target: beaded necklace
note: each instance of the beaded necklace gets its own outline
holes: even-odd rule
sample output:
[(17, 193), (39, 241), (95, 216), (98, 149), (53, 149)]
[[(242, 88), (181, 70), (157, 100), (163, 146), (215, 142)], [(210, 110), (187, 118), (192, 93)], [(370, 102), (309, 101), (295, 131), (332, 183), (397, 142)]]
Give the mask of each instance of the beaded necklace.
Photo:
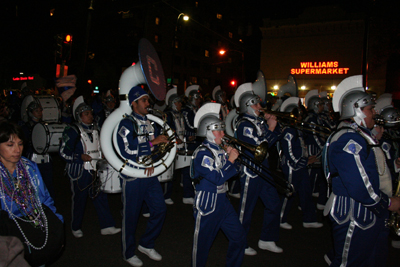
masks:
[[(11, 174), (0, 160), (0, 173), (1, 177), (0, 196), (9, 215), (13, 219), (23, 236), (28, 245), (37, 250), (43, 249), (47, 243), (48, 237), (48, 223), (35, 187), (32, 183), (32, 178), (27, 170), (27, 166), (20, 159), (17, 164), (16, 169), (16, 178)], [(41, 229), (46, 235), (44, 243), (41, 247), (34, 246), (27, 238), (17, 220), (19, 220), (30, 223), (33, 227)], [(20, 218), (13, 213), (13, 205), (15, 204), (22, 215)], [(6, 205), (8, 201), (11, 206)]]

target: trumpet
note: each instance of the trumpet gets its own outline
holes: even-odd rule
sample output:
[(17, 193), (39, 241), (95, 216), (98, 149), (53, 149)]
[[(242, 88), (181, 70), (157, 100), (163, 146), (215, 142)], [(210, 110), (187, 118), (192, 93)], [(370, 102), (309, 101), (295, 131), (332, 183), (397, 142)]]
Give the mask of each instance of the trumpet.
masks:
[(302, 131), (308, 132), (326, 137), (330, 137), (329, 136), (332, 130), (330, 128), (316, 124), (302, 121), (296, 119), (296, 117), (291, 114), (286, 113), (282, 112), (273, 111), (269, 111), (265, 108), (259, 110), (275, 116), (278, 118), (279, 123), (285, 126), (291, 126), (298, 129)]
[[(247, 149), (254, 154), (254, 159), (241, 151), (241, 149), (237, 149), (239, 152), (240, 156), (237, 160), (243, 165), (245, 166), (260, 177), (284, 193), (286, 197), (290, 197), (295, 192), (293, 185), (283, 178), (275, 174), (272, 174), (266, 167), (262, 165), (262, 161), (266, 158), (268, 151), (268, 142), (263, 142), (257, 146), (241, 141), (229, 135), (225, 134), (223, 141), (227, 143), (237, 145), (243, 147)], [(256, 168), (248, 162), (253, 162), (258, 165), (259, 169)], [(245, 158), (246, 160), (242, 159)]]
[[(153, 150), (150, 155), (147, 155), (142, 158), (138, 163), (147, 167), (152, 166), (154, 161), (155, 162), (156, 162), (163, 159), (166, 154), (171, 151), (172, 148), (176, 145), (174, 141), (175, 141), (175, 136), (174, 134), (170, 135), (167, 134), (170, 129), (169, 125), (166, 122), (167, 117), (165, 113), (159, 110), (148, 108), (147, 107), (147, 111), (155, 116), (160, 117), (162, 118), (163, 122), (161, 135), (165, 135), (168, 136), (167, 142), (168, 143), (163, 143), (158, 145), (158, 148)], [(169, 166), (165, 166), (166, 168)]]
[(386, 120), (382, 115), (378, 114), (377, 113), (374, 117), (375, 123), (378, 125), (382, 126), (393, 127), (397, 125), (400, 125), (400, 119), (398, 118), (395, 120)]

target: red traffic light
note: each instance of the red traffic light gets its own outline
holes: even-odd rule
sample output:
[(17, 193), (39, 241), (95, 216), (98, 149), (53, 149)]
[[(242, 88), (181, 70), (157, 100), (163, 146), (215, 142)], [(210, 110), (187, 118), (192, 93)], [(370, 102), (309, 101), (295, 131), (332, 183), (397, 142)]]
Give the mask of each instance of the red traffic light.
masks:
[(68, 34), (66, 34), (64, 38), (64, 43), (71, 43), (72, 41), (72, 35)]
[(233, 86), (237, 85), (236, 84), (236, 81), (234, 80), (233, 80), (229, 83)]
[(88, 82), (88, 84), (92, 84), (92, 80), (89, 79)]

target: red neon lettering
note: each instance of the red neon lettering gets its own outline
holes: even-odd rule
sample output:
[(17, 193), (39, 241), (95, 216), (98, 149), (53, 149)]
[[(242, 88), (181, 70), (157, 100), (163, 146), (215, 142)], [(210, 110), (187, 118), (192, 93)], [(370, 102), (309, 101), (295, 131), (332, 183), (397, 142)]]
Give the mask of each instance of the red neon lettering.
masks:
[(330, 69), (327, 69), (327, 74), (332, 74), (332, 69), (328, 68)]
[(20, 80), (27, 80), (27, 77), (20, 77)]
[(343, 68), (339, 68), (338, 70), (338, 74), (343, 74)]
[(291, 73), (292, 75), (295, 74), (295, 69), (291, 69)]
[(28, 75), (28, 80), (34, 80), (34, 77), (29, 77)]
[(340, 65), (339, 64), (336, 60), (334, 63), (334, 67), (336, 68)]
[(346, 75), (347, 73), (349, 69), (350, 68), (343, 68), (345, 72)]
[(315, 72), (315, 74), (321, 74), (321, 69), (316, 69)]
[(21, 79), (18, 77), (13, 77), (13, 81), (19, 81)]
[[(310, 69), (306, 69), (305, 75), (306, 74), (310, 74)], [(313, 70), (312, 68), (311, 70)]]
[(334, 63), (332, 62), (327, 62), (327, 64), (326, 64), (328, 68), (332, 68)]

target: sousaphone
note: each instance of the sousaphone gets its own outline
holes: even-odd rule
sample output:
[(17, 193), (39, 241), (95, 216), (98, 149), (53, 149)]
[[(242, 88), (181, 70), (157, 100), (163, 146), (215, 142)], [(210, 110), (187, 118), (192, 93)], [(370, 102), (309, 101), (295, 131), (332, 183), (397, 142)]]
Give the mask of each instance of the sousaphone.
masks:
[[(119, 84), (119, 88), (120, 106), (108, 116), (102, 127), (100, 138), (101, 145), (105, 158), (112, 167), (123, 174), (137, 178), (145, 178), (148, 176), (144, 174), (144, 166), (122, 157), (117, 144), (117, 130), (119, 122), (124, 118), (125, 114), (131, 114), (132, 110), (128, 98), (128, 94), (132, 87), (142, 84), (147, 84), (156, 99), (162, 102), (165, 98), (166, 92), (166, 85), (162, 66), (156, 51), (153, 46), (148, 40), (143, 38), (139, 43), (139, 62), (129, 67), (122, 73)], [(176, 143), (169, 152), (164, 155), (161, 159), (153, 163), (154, 171), (153, 176), (157, 176), (165, 171), (174, 161), (176, 153)], [(163, 120), (148, 113), (147, 118), (163, 127)], [(168, 127), (167, 135), (171, 136), (175, 133)]]

